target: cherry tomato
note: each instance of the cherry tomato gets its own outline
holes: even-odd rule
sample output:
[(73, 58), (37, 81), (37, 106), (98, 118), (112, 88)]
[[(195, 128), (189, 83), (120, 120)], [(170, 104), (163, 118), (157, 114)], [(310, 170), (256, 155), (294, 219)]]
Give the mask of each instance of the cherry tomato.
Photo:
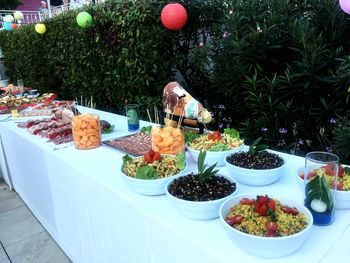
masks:
[(151, 159), (153, 159), (155, 152), (155, 151), (151, 149), (148, 153), (150, 155)]
[(240, 204), (245, 205), (251, 205), (255, 203), (255, 201), (256, 200), (247, 198), (243, 198), (240, 200)]
[(267, 237), (277, 237), (277, 235), (278, 237), (277, 232), (273, 232), (267, 231), (265, 235)]
[(286, 205), (283, 205), (285, 206), (281, 206), (283, 207), (281, 208), (283, 212), (294, 215), (296, 215), (300, 212), (294, 207), (293, 208)]
[(304, 180), (304, 172), (301, 172), (299, 175), (300, 178)]
[[(343, 184), (340, 182), (339, 181), (336, 185), (336, 189), (338, 190), (342, 190), (343, 188)], [(334, 183), (332, 181), (332, 187), (334, 187)]]
[(266, 205), (266, 204), (261, 205), (257, 203), (255, 203), (255, 211), (259, 214), (265, 216), (267, 215), (267, 211), (268, 209)]
[(307, 176), (308, 179), (313, 177), (317, 175), (317, 173), (313, 170), (309, 172)]
[(272, 222), (267, 222), (266, 224), (266, 228), (267, 232), (276, 232), (278, 229), (278, 224), (276, 222), (270, 221)]
[(267, 207), (273, 211), (276, 211), (276, 205), (274, 200), (273, 199), (269, 199), (267, 203)]
[(244, 217), (240, 215), (237, 215), (233, 217), (233, 220), (234, 224), (238, 224), (242, 222), (244, 219)]
[(257, 201), (257, 203), (262, 204), (260, 205), (265, 204), (266, 204), (268, 200), (266, 196), (258, 196)]
[(225, 219), (227, 220), (225, 220), (228, 224), (232, 226), (232, 225), (241, 223), (244, 219), (244, 217), (240, 215), (236, 215), (233, 217), (229, 217)]
[(340, 165), (338, 171), (338, 177), (340, 177), (340, 178), (344, 176), (344, 169), (342, 165)]
[(152, 159), (152, 162), (156, 161), (161, 160), (161, 156), (159, 152), (154, 152), (154, 155)]
[(143, 154), (145, 155), (143, 156), (146, 163), (152, 163), (152, 159), (149, 154), (150, 153), (145, 153), (147, 154)]

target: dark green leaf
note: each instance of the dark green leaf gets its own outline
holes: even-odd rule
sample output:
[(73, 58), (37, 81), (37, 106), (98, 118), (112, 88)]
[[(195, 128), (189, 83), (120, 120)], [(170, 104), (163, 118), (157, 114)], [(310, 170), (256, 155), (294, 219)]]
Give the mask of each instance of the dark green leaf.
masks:
[(153, 167), (149, 166), (143, 166), (138, 169), (136, 173), (136, 178), (141, 179), (157, 179), (159, 177), (156, 170)]

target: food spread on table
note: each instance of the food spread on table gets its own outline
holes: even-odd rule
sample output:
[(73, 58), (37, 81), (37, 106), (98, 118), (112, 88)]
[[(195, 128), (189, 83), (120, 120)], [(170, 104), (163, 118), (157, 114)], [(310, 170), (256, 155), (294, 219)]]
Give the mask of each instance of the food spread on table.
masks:
[(4, 114), (8, 113), (12, 112), (10, 111), (15, 109), (19, 110), (22, 110), (29, 107), (37, 106), (40, 104), (47, 104), (52, 102), (57, 96), (55, 93), (45, 93), (40, 96), (35, 98), (24, 96), (19, 96), (19, 97), (11, 95), (7, 95), (1, 98), (0, 99), (0, 114)]
[(307, 219), (306, 215), (299, 212), (297, 208), (288, 206), (281, 203), (281, 202), (266, 195), (258, 195), (255, 199), (241, 198), (240, 203), (230, 208), (230, 213), (226, 216), (225, 221), (234, 228), (245, 233), (263, 237), (279, 237), (292, 235), (301, 231), (307, 227)]

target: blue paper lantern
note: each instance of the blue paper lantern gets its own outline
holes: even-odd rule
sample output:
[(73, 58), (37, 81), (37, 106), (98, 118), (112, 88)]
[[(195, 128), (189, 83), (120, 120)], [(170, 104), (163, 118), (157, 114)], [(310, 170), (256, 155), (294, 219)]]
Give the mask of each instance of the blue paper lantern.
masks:
[(13, 24), (10, 22), (4, 22), (4, 29), (8, 31), (14, 30), (13, 29), (11, 25)]

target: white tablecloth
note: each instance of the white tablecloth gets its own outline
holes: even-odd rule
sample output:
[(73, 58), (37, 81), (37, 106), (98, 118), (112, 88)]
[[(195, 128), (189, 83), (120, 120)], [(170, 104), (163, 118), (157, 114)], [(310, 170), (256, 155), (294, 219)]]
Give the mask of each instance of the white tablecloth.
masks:
[[(152, 197), (135, 194), (128, 189), (121, 176), (120, 170), (123, 153), (106, 146), (84, 151), (77, 150), (73, 147), (55, 150), (44, 141), (23, 129), (17, 128), (13, 122), (2, 122), (0, 126), (0, 133), (5, 151), (14, 187), (19, 194), (35, 215), (71, 259), (75, 262), (87, 263), (91, 262), (102, 263), (153, 263), (164, 262), (168, 263), (193, 262), (209, 263), (256, 262), (270, 261), (281, 262), (332, 262), (337, 260), (337, 242), (348, 229), (350, 222), (350, 210), (336, 210), (334, 223), (326, 227), (314, 226), (310, 237), (298, 251), (289, 256), (273, 260), (267, 260), (248, 255), (237, 247), (228, 237), (217, 219), (206, 221), (194, 221), (181, 216), (172, 206), (165, 195)], [(297, 169), (303, 165), (303, 158), (287, 155), (287, 170), (281, 179), (272, 185), (261, 187), (251, 187), (239, 184), (239, 193), (254, 192), (281, 195), (299, 202), (303, 202), (303, 197), (294, 177)], [(128, 133), (125, 117), (99, 111), (100, 118), (115, 124), (116, 133), (107, 135), (111, 138)], [(227, 169), (221, 168), (222, 173), (227, 174)], [(190, 162), (190, 168), (195, 168), (194, 163)]]

